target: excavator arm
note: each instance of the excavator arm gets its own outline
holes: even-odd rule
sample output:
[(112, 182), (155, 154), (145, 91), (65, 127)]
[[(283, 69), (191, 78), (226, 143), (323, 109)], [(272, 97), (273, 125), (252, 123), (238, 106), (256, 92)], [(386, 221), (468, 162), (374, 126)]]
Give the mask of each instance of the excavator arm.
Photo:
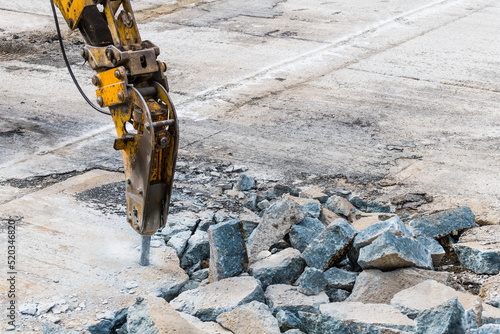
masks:
[[(86, 42), (81, 54), (96, 73), (91, 80), (96, 87), (97, 103), (102, 108), (109, 108), (117, 133), (117, 138), (114, 142), (114, 149), (122, 151), (126, 181), (127, 222), (149, 242), (149, 237), (165, 225), (168, 214), (178, 147), (178, 123), (175, 109), (168, 94), (168, 84), (165, 76), (166, 64), (157, 60), (160, 51), (158, 47), (148, 41), (141, 39), (135, 18), (129, 0), (52, 0), (61, 12), (70, 29), (79, 29)], [(149, 261), (144, 262), (141, 257), (141, 264), (146, 265)]]

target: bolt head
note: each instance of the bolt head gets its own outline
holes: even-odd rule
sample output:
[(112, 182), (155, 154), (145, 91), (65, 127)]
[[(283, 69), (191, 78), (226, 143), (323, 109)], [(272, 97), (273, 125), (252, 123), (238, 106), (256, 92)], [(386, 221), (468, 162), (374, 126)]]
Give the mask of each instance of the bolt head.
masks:
[(84, 47), (81, 51), (81, 55), (83, 59), (84, 58), (86, 61), (88, 57), (88, 50), (85, 48)]
[(103, 107), (103, 99), (100, 95), (97, 99), (97, 104), (101, 107)]
[(98, 86), (100, 82), (100, 79), (98, 75), (94, 75), (92, 78), (92, 84), (96, 86)]
[(122, 77), (122, 73), (121, 71), (117, 69), (118, 70), (115, 70), (114, 74), (116, 78), (121, 79)]
[(118, 97), (119, 101), (124, 101), (125, 97), (124, 93), (125, 92), (122, 91), (118, 92)]

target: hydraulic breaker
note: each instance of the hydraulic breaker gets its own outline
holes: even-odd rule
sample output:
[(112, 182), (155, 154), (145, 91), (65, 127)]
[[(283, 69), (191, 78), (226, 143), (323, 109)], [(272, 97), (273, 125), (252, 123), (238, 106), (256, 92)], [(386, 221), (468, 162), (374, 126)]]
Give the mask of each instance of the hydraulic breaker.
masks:
[(91, 82), (96, 86), (97, 104), (102, 108), (109, 108), (117, 133), (117, 138), (114, 142), (114, 148), (123, 152), (126, 188), (127, 222), (143, 237), (141, 265), (149, 265), (149, 237), (166, 224), (168, 214), (177, 154), (179, 130), (176, 112), (168, 93), (168, 84), (165, 74), (166, 64), (157, 60), (160, 50), (152, 43), (141, 39), (135, 18), (129, 0), (52, 0), (60, 10), (70, 29), (79, 29), (87, 44), (80, 54), (96, 72)]

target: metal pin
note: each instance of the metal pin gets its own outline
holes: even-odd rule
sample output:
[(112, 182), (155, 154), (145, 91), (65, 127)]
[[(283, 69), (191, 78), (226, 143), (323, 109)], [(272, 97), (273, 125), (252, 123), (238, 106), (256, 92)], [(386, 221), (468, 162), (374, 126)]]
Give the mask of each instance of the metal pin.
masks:
[(140, 261), (140, 265), (143, 266), (148, 266), (150, 263), (149, 258), (150, 260), (150, 248), (151, 236), (142, 236), (141, 254)]

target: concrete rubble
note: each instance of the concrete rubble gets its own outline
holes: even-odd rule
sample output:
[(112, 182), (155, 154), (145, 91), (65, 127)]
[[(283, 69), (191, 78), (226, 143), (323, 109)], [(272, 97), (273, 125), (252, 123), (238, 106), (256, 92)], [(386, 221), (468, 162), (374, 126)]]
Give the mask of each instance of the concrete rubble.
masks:
[[(485, 277), (480, 269), (477, 274), (483, 282), (480, 296), (457, 290), (447, 285), (457, 281), (454, 273), (443, 269), (454, 267), (441, 264), (457, 246), (483, 242), (495, 246), (494, 237), (488, 239), (497, 226), (476, 227), (467, 220), (471, 229), (452, 227), (445, 236), (441, 231), (437, 238), (414, 235), (418, 225), (414, 216), (380, 212), (364, 213), (376, 218), (362, 228), (356, 229), (352, 226), (359, 220), (360, 210), (348, 205), (345, 198), (337, 195), (327, 196), (318, 188), (310, 189), (299, 197), (290, 196), (292, 187), (279, 186), (280, 198), (258, 180), (253, 178), (253, 186), (227, 198), (243, 207), (249, 191), (261, 199), (266, 194), (269, 205), (236, 211), (224, 210), (193, 212), (188, 210), (174, 211), (172, 220), (178, 225), (170, 224), (157, 233), (178, 256), (178, 262), (187, 274), (174, 281), (158, 286), (151, 292), (160, 298), (138, 299), (133, 306), (102, 316), (101, 320), (87, 329), (92, 333), (126, 333), (164, 333), (160, 329), (163, 320), (152, 321), (159, 309), (172, 314), (181, 327), (201, 333), (383, 333), (442, 332), (446, 329), (433, 329), (433, 317), (447, 319), (438, 328), (456, 328), (457, 333), (480, 333), (485, 325), (500, 324), (500, 310), (498, 306), (498, 276)], [(40, 314), (65, 314), (70, 306), (65, 300), (54, 303), (26, 303), (19, 309), (25, 317)], [(441, 220), (440, 231), (446, 230), (442, 222), (451, 217), (472, 217), (468, 207), (431, 215), (426, 221)], [(318, 219), (328, 207), (337, 211), (335, 220), (326, 224)], [(129, 281), (124, 285), (128, 292), (140, 288), (140, 282)], [(342, 211), (335, 207), (332, 199), (346, 207), (352, 211)], [(369, 204), (371, 211), (384, 205)], [(455, 231), (466, 230), (458, 239)], [(233, 178), (235, 183), (249, 179)], [(457, 252), (458, 258), (467, 269), (464, 261)], [(249, 242), (247, 231), (253, 234)]]

